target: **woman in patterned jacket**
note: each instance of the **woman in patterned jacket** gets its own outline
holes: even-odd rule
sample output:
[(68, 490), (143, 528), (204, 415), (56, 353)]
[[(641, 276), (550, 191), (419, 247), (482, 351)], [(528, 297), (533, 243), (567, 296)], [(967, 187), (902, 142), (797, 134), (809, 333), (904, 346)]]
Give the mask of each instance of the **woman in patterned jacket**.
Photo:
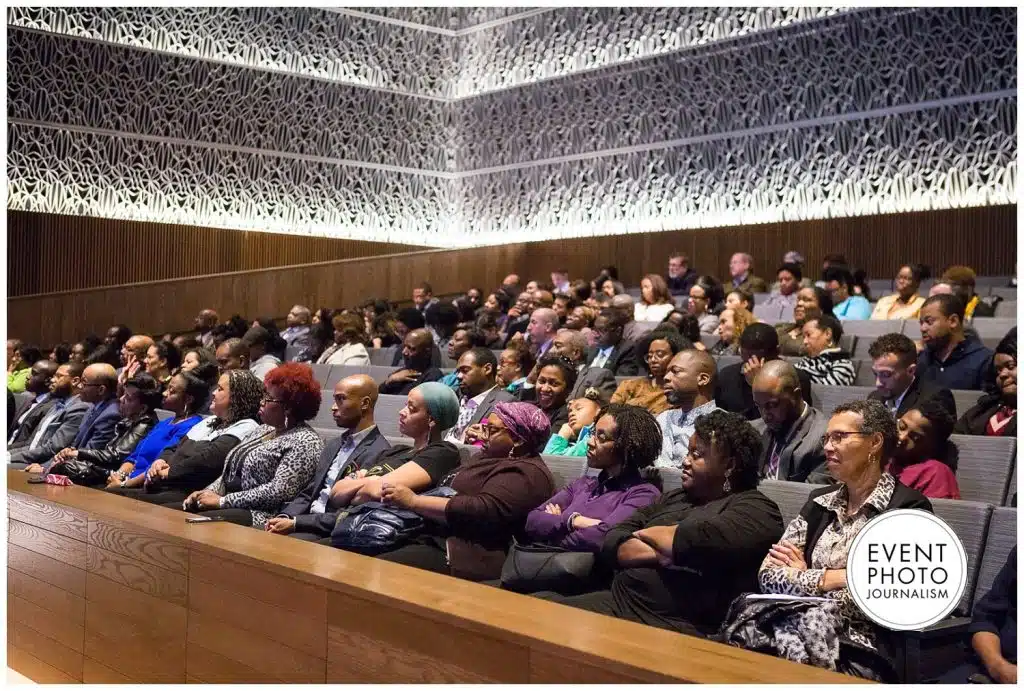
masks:
[(185, 510), (221, 517), (230, 522), (262, 529), (269, 518), (275, 515), (303, 489), (314, 474), (324, 443), (307, 422), (317, 414), (321, 401), (321, 391), (309, 365), (287, 362), (271, 370), (264, 381), (265, 391), (259, 413), (262, 424), (227, 456), (221, 476), (205, 488), (188, 496), (182, 505)]
[(843, 331), (839, 320), (832, 316), (822, 315), (806, 321), (803, 327), (803, 342), (807, 356), (795, 363), (794, 367), (807, 373), (814, 385), (848, 386), (853, 384), (856, 379), (856, 369), (848, 353), (839, 346)]

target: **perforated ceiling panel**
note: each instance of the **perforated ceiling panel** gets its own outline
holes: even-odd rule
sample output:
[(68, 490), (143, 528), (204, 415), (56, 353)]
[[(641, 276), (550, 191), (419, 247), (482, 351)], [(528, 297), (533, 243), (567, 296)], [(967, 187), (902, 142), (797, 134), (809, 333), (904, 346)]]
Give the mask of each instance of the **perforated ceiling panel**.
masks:
[(702, 8), (10, 8), (8, 12), (9, 208), (380, 240), (449, 247), (546, 238), (1008, 203), (1016, 198), (1016, 10), (1011, 8), (936, 9)]

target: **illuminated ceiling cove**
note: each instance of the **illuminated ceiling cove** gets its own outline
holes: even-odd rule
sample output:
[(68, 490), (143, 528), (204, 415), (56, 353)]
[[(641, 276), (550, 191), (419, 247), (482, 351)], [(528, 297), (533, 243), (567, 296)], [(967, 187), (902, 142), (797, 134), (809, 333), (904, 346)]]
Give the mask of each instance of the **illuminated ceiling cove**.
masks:
[(1011, 203), (1016, 200), (1016, 10), (1012, 8), (352, 8), (46, 8), (8, 8), (8, 207), (15, 209), (453, 247), (530, 240)]

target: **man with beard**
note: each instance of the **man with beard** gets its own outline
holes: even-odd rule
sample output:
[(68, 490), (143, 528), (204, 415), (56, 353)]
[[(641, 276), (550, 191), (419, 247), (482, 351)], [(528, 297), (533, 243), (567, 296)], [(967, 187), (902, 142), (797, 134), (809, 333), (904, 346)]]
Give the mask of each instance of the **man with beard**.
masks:
[(392, 373), (380, 388), (380, 393), (390, 395), (406, 395), (419, 384), (430, 381), (439, 381), (443, 376), (441, 370), (431, 365), (431, 358), (433, 343), (432, 335), (425, 329), (415, 329), (407, 334), (404, 340), (402, 354), (404, 363), (404, 367)]
[(984, 388), (986, 375), (991, 366), (992, 352), (975, 337), (965, 334), (963, 321), (965, 309), (963, 301), (955, 295), (937, 295), (927, 299), (921, 309), (919, 320), (924, 348), (918, 357), (917, 376), (924, 382), (930, 382), (947, 389), (980, 390)]
[(715, 388), (716, 364), (712, 356), (703, 351), (692, 349), (678, 352), (668, 365), (664, 388), (668, 402), (673, 408), (658, 415), (657, 419), (663, 434), (663, 442), (661, 454), (655, 463), (656, 467), (680, 468), (689, 450), (689, 443), (695, 429), (695, 423), (698, 418), (718, 409), (713, 397)]
[(456, 371), (459, 383), (460, 406), (458, 420), (444, 437), (445, 441), (463, 443), (465, 430), (472, 425), (479, 423), (485, 416), (489, 415), (494, 405), (500, 402), (516, 400), (514, 396), (496, 385), (497, 359), (491, 350), (481, 347), (475, 347), (461, 354)]

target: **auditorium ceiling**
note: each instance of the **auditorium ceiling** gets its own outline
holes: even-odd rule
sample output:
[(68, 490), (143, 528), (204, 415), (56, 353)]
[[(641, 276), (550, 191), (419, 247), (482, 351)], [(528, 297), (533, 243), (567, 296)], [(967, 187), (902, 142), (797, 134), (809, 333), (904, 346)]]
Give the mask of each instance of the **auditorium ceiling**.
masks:
[(472, 8), (318, 8), (8, 8), (8, 206), (15, 209), (453, 247), (543, 239), (1012, 203), (1016, 200), (1016, 8)]

